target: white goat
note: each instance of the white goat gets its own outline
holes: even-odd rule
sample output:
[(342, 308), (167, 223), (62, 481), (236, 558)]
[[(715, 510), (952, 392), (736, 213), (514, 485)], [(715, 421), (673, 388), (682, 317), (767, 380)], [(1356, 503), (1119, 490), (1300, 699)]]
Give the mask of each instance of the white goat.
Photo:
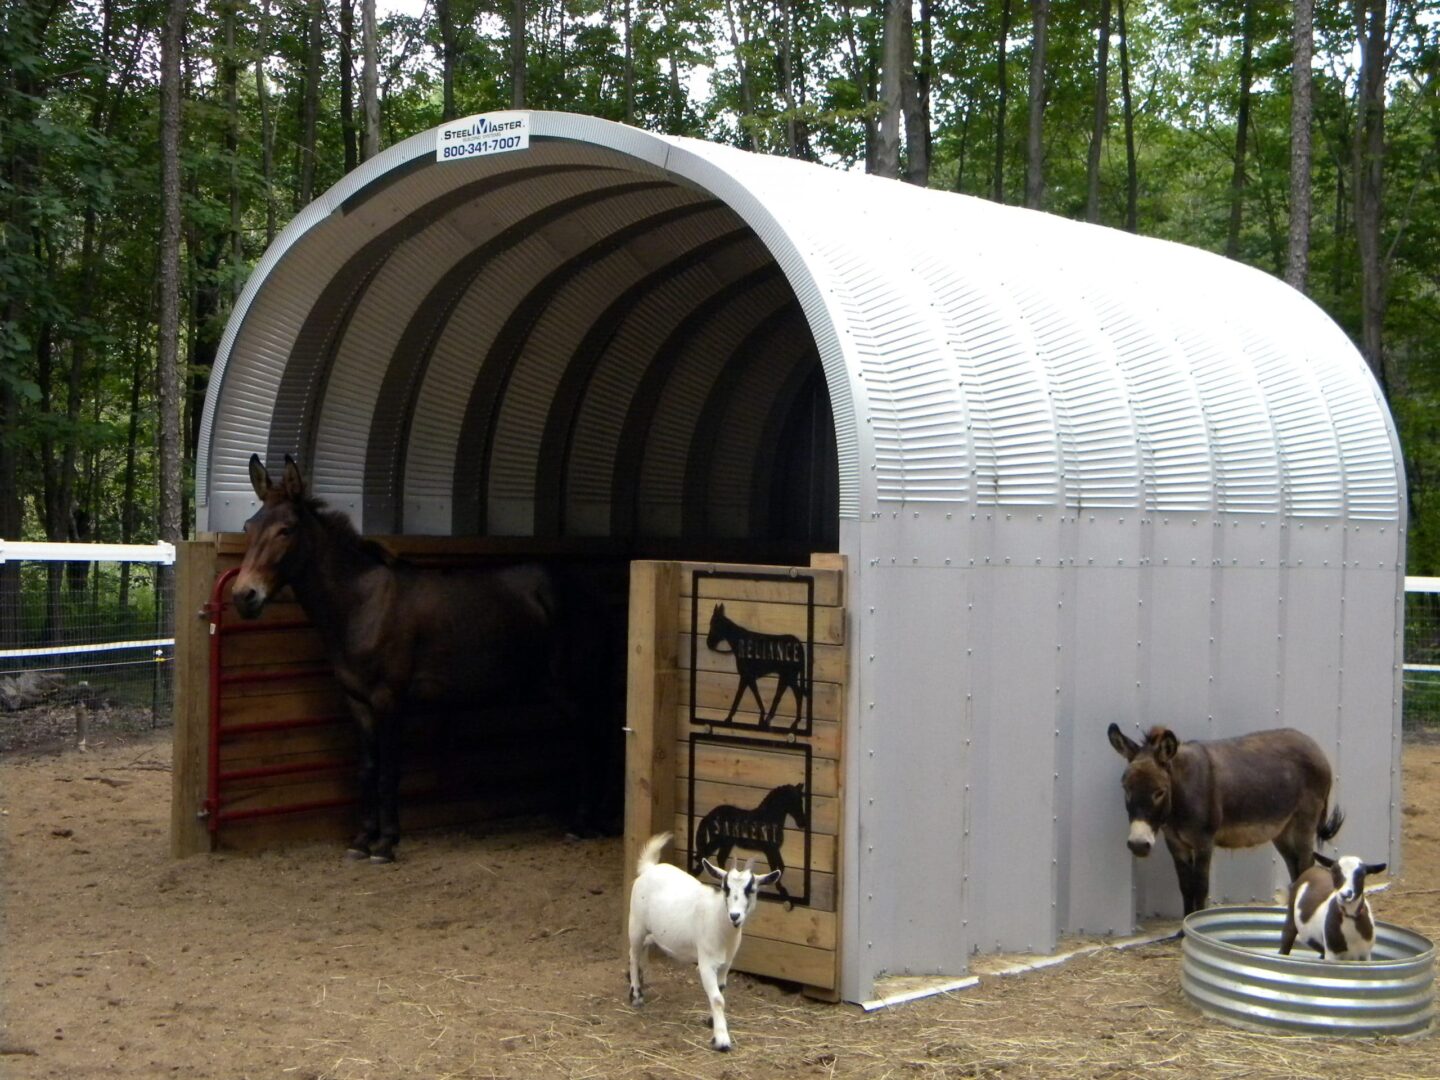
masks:
[(1290, 886), (1285, 923), (1281, 937), (1280, 953), (1288, 956), (1295, 942), (1316, 949), (1325, 960), (1369, 960), (1374, 946), (1375, 928), (1365, 891), (1366, 875), (1382, 873), (1386, 868), (1386, 863), (1366, 864), (1356, 856), (1346, 856), (1333, 860), (1317, 852), (1314, 856), (1317, 864), (1302, 872)]
[(711, 1008), (713, 1032), (711, 1046), (718, 1051), (729, 1051), (731, 1044), (724, 1009), (723, 994), (731, 965), (740, 945), (743, 925), (755, 908), (759, 889), (778, 880), (782, 871), (776, 870), (757, 876), (750, 867), (724, 871), (702, 858), (703, 870), (721, 884), (717, 892), (678, 867), (658, 861), (660, 850), (672, 839), (670, 832), (653, 836), (642, 849), (637, 866), (638, 875), (632, 887), (629, 914), (630, 1003), (636, 1006), (643, 1004), (643, 971), (649, 944), (655, 944), (675, 959), (695, 963)]

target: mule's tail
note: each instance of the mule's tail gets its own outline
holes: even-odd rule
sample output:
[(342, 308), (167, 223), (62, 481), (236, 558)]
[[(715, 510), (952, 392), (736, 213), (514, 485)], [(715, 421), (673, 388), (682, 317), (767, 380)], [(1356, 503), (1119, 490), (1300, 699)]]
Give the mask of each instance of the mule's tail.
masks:
[(1337, 805), (1331, 809), (1328, 818), (1322, 818), (1317, 827), (1317, 838), (1322, 842), (1331, 842), (1338, 833), (1345, 819), (1345, 815), (1342, 809)]
[(642, 874), (649, 868), (659, 863), (659, 854), (672, 837), (671, 831), (654, 835), (643, 847), (637, 861), (637, 873)]

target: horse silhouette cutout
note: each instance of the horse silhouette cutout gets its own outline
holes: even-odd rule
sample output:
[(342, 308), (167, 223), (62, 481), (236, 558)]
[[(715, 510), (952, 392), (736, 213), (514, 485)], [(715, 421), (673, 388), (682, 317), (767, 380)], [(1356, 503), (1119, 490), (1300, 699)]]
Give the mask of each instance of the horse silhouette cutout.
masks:
[[(717, 604), (712, 613), (706, 644), (713, 652), (724, 653), (723, 644), (734, 657), (739, 682), (724, 723), (732, 722), (747, 689), (752, 693), (759, 711), (761, 728), (769, 728), (787, 690), (793, 692), (796, 706), (795, 718), (789, 729), (793, 733), (800, 724), (804, 699), (808, 691), (805, 646), (796, 636), (788, 634), (766, 634), (747, 629), (727, 617), (722, 604)], [(767, 708), (759, 689), (758, 680), (771, 674), (777, 678), (777, 687), (772, 701)]]
[[(781, 852), (784, 836), (784, 820), (790, 816), (801, 830), (809, 827), (803, 784), (787, 784), (771, 789), (756, 808), (746, 809), (728, 804), (717, 805), (702, 818), (696, 830), (693, 855), (696, 868), (705, 857), (723, 867), (735, 848), (758, 852), (764, 856), (771, 870), (785, 870)], [(790, 901), (790, 894), (783, 885), (783, 874), (774, 887), (782, 900)]]

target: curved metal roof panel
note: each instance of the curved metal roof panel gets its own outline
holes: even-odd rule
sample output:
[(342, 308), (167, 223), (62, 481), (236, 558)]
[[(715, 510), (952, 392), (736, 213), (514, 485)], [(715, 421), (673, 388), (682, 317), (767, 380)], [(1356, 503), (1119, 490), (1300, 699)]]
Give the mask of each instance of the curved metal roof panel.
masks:
[(1390, 419), (1366, 366), (1340, 330), (1310, 302), (1268, 275), (1197, 250), (970, 198), (565, 114), (531, 112), (529, 149), (462, 161), (436, 161), (433, 131), (400, 143), (359, 168), (296, 217), (254, 270), (223, 339), (201, 422), (197, 495), (200, 528), (236, 529), (253, 506), (246, 464), (251, 452), (299, 454), (316, 489), (372, 532), (733, 535), (744, 493), (806, 371), (822, 368), (834, 418), (841, 518), (857, 520), (899, 503), (1121, 508), (1398, 521), (1403, 489)]

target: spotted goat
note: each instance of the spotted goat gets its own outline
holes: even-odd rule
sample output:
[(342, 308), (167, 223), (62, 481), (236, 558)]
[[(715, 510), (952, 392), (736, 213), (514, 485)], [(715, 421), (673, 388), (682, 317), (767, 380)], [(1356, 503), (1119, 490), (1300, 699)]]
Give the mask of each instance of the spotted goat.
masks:
[(1304, 871), (1291, 885), (1279, 952), (1288, 956), (1295, 942), (1316, 949), (1325, 960), (1348, 960), (1367, 961), (1371, 958), (1375, 939), (1375, 926), (1365, 890), (1367, 876), (1385, 871), (1387, 863), (1366, 864), (1359, 857), (1348, 855), (1334, 860), (1317, 852), (1314, 857), (1317, 864)]

